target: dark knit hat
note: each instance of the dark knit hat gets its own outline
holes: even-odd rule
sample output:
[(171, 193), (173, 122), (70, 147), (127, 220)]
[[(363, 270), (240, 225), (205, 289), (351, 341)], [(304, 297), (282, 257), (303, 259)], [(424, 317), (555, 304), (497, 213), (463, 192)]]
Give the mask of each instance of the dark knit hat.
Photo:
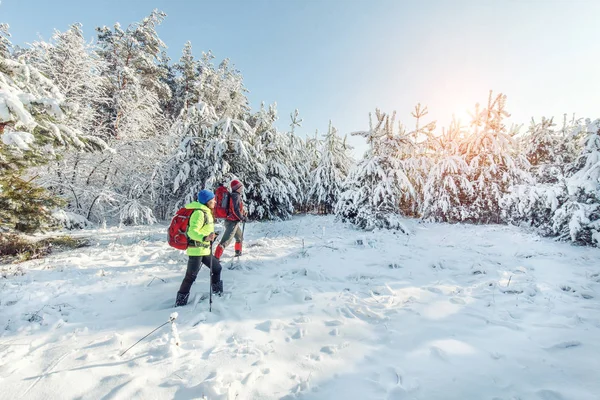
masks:
[(238, 190), (241, 187), (243, 187), (242, 183), (240, 181), (236, 180), (232, 180), (231, 185), (231, 190), (234, 191)]

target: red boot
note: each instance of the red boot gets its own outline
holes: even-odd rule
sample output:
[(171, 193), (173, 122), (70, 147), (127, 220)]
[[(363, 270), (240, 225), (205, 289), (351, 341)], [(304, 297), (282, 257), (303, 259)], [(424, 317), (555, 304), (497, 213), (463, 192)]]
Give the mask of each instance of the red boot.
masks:
[(235, 251), (235, 256), (241, 256), (242, 254), (242, 243), (240, 242), (236, 242), (234, 247)]
[(219, 244), (216, 249), (214, 253), (215, 258), (220, 259), (221, 255), (222, 256), (224, 249), (224, 247), (223, 246)]

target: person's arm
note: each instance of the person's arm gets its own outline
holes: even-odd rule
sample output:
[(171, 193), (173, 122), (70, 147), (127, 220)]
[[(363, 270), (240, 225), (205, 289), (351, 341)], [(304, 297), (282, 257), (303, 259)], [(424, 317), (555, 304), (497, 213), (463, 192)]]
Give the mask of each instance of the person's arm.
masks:
[(245, 218), (242, 214), (240, 207), (241, 197), (239, 193), (234, 192), (233, 194), (232, 192), (231, 198), (233, 206), (233, 210), (234, 216), (240, 220), (240, 221), (244, 221), (246, 219)]
[(207, 238), (212, 232), (211, 228), (209, 224), (204, 224), (205, 218), (204, 211), (200, 210), (195, 210), (192, 214), (189, 225), (188, 232), (188, 237), (192, 240), (199, 242), (202, 242), (209, 239)]

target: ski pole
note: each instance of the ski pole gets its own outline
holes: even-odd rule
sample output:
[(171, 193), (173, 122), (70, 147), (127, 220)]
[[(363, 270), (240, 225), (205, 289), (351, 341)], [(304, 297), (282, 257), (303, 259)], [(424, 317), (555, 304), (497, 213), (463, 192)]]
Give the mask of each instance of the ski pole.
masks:
[(244, 239), (245, 225), (246, 221), (243, 221), (242, 226), (242, 243)]
[(147, 337), (149, 336), (156, 331), (169, 323), (173, 323), (176, 319), (178, 315), (178, 313), (172, 313), (168, 321), (158, 327), (143, 337), (130, 347), (122, 353), (119, 355), (122, 356), (139, 343)]
[(213, 270), (213, 266), (212, 268), (213, 262), (213, 250), (212, 252), (213, 241), (211, 241), (210, 244), (210, 255), (209, 266), (210, 270), (209, 287), (209, 312), (212, 312), (212, 290)]

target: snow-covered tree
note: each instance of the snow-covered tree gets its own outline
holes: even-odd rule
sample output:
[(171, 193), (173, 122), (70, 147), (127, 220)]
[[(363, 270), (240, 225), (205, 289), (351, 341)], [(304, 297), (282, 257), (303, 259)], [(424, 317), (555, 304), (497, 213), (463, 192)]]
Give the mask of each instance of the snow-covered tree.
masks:
[(246, 95), (247, 90), (243, 83), (243, 78), (240, 72), (232, 67), (228, 59), (223, 60), (216, 69), (213, 63), (214, 57), (211, 52), (203, 53), (199, 63), (198, 70), (200, 74), (200, 100), (205, 103), (212, 105), (215, 109), (217, 115), (234, 119), (244, 119), (249, 115), (250, 109)]
[[(45, 228), (51, 220), (51, 209), (59, 204), (53, 196), (39, 187), (36, 177), (28, 174), (28, 168), (43, 164), (56, 157), (54, 150), (46, 145), (72, 146), (81, 150), (90, 150), (107, 147), (103, 141), (83, 134), (69, 124), (67, 109), (63, 107), (65, 98), (57, 86), (34, 67), (19, 59), (13, 59), (8, 51), (3, 51), (0, 56), (0, 229), (14, 229), (29, 232)], [(7, 26), (3, 24), (3, 48), (10, 49)]]
[[(191, 44), (184, 49), (184, 54), (178, 68), (180, 73), (178, 81), (179, 92), (190, 105), (181, 104), (183, 108), (171, 130), (171, 134), (179, 143), (165, 170), (164, 176), (171, 176), (174, 183), (173, 190), (174, 208), (180, 206), (185, 202), (195, 198), (199, 190), (205, 188), (212, 189), (235, 178), (242, 180), (245, 186), (245, 195), (248, 199), (247, 207), (251, 217), (261, 217), (260, 206), (255, 199), (260, 198), (260, 190), (257, 182), (266, 181), (266, 169), (262, 164), (261, 144), (253, 128), (248, 124), (250, 110), (241, 74), (232, 68), (226, 59), (215, 68), (212, 53), (204, 53), (199, 61), (195, 62), (191, 56)], [(197, 65), (196, 73), (193, 66)]]
[(317, 207), (317, 199), (310, 195), (310, 190), (312, 186), (313, 174), (320, 162), (320, 149), (322, 146), (322, 141), (320, 137), (318, 129), (314, 132), (314, 136), (307, 137), (305, 143), (305, 150), (306, 156), (305, 161), (309, 174), (306, 184), (304, 193), (305, 193), (303, 204), (303, 211), (314, 211)]
[(0, 23), (0, 57), (6, 58), (10, 55), (12, 44), (10, 40), (9, 25), (5, 23)]
[(157, 172), (167, 156), (165, 152), (168, 137), (163, 134), (169, 117), (163, 111), (171, 94), (168, 79), (168, 70), (165, 66), (164, 44), (157, 35), (156, 28), (164, 18), (164, 13), (153, 11), (150, 16), (124, 30), (117, 23), (112, 30), (106, 27), (98, 28), (98, 46), (97, 53), (103, 66), (98, 70), (108, 101), (102, 102), (95, 108), (99, 115), (100, 125), (106, 126), (106, 138), (114, 151), (91, 155), (76, 155), (70, 158), (65, 157), (57, 167), (57, 174), (61, 174), (62, 179), (46, 182), (49, 187), (58, 188), (62, 196), (68, 200), (68, 209), (92, 221), (117, 221), (121, 223), (151, 223), (155, 221), (154, 208), (159, 196), (155, 185)]
[(160, 106), (162, 100), (171, 96), (170, 89), (164, 81), (165, 70), (159, 64), (159, 58), (165, 45), (158, 36), (156, 29), (167, 15), (155, 9), (149, 16), (123, 30), (118, 23), (111, 29), (107, 27), (97, 28), (99, 53), (107, 66), (102, 74), (107, 81), (107, 93), (112, 102), (104, 111), (105, 122), (111, 129), (111, 135), (119, 139), (126, 138), (146, 138), (154, 135), (162, 129), (164, 121)]
[[(175, 153), (168, 163), (165, 179), (172, 191), (173, 201), (169, 199), (170, 212), (188, 202), (194, 200), (198, 192), (207, 186), (209, 178), (217, 172), (205, 155), (209, 141), (212, 137), (214, 126), (219, 120), (213, 107), (204, 103), (198, 103), (183, 109), (171, 128), (171, 134), (179, 143)], [(217, 176), (210, 182), (211, 188), (216, 184), (222, 183), (222, 176)], [(171, 194), (165, 193), (166, 198), (171, 198)]]
[(254, 213), (257, 218), (265, 219), (281, 218), (285, 219), (290, 217), (294, 211), (294, 205), (297, 201), (298, 189), (295, 184), (293, 176), (294, 170), (290, 163), (292, 156), (286, 136), (277, 130), (274, 124), (277, 119), (277, 112), (275, 103), (267, 108), (261, 103), (261, 109), (250, 118), (249, 122), (253, 129), (255, 148), (259, 149), (258, 157), (252, 165), (257, 169), (255, 174), (249, 174), (247, 178), (257, 190), (247, 192), (246, 196), (249, 203), (254, 203)]
[(532, 119), (530, 126), (526, 134), (521, 137), (521, 144), (523, 151), (531, 166), (532, 173), (538, 183), (556, 183), (571, 173), (573, 164), (581, 150), (582, 134), (579, 128), (580, 122), (574, 119), (568, 122), (565, 115), (562, 128), (558, 131), (552, 119), (542, 118), (541, 122), (536, 122)]
[(520, 153), (514, 136), (518, 132), (515, 126), (509, 132), (504, 123), (504, 119), (510, 115), (505, 109), (506, 96), (501, 94), (493, 98), (491, 90), (487, 107), (481, 109), (478, 103), (471, 124), (471, 132), (462, 144), (461, 152), (469, 166), (471, 173), (470, 180), (473, 190), (473, 197), (467, 201), (464, 216), (466, 222), (487, 223), (500, 223), (500, 201), (512, 186), (531, 180), (528, 171), (529, 165), (526, 158)]
[(365, 137), (370, 147), (365, 156), (350, 172), (344, 184), (343, 190), (335, 210), (338, 217), (345, 222), (350, 222), (364, 229), (372, 229), (378, 227), (405, 230), (401, 222), (399, 205), (402, 200), (408, 200), (416, 196), (414, 188), (405, 172), (405, 165), (398, 157), (398, 148), (411, 144), (407, 139), (394, 129), (395, 113), (391, 117), (376, 110), (377, 122), (374, 126), (370, 113), (370, 127), (369, 131), (353, 133)]
[(296, 128), (301, 127), (302, 120), (299, 115), (297, 108), (290, 116), (290, 130), (287, 135), (287, 145), (290, 151), (290, 158), (288, 164), (291, 171), (291, 180), (293, 184), (297, 189), (296, 202), (293, 209), (297, 212), (306, 212), (309, 208), (309, 191), (312, 178), (312, 164), (311, 153), (308, 148), (307, 141), (296, 134)]
[(174, 68), (178, 71), (179, 75), (176, 80), (176, 91), (174, 96), (177, 100), (177, 105), (176, 110), (180, 110), (183, 108), (187, 108), (196, 103), (200, 100), (201, 95), (200, 91), (201, 87), (199, 66), (198, 62), (194, 59), (191, 42), (188, 41), (185, 45), (179, 62)]
[(160, 100), (160, 104), (164, 114), (165, 119), (167, 119), (167, 123), (171, 123), (178, 116), (181, 109), (181, 102), (177, 94), (178, 86), (176, 65), (171, 65), (170, 63), (171, 59), (169, 58), (165, 49), (163, 49), (158, 60), (158, 65), (161, 70), (160, 76), (160, 80), (169, 90), (172, 96), (162, 96)]
[(468, 205), (473, 195), (473, 188), (469, 178), (472, 174), (469, 166), (460, 151), (461, 143), (465, 138), (465, 132), (459, 121), (453, 120), (448, 129), (443, 131), (440, 136), (431, 135), (429, 139), (429, 146), (431, 150), (431, 165), (424, 188), (424, 197), (422, 211), (423, 218), (436, 221), (457, 222), (467, 220), (469, 216)]
[(583, 150), (574, 165), (576, 172), (566, 180), (567, 199), (555, 213), (553, 217), (553, 231), (561, 239), (569, 239), (574, 242), (583, 244), (600, 246), (600, 119), (593, 121), (588, 119), (582, 126), (585, 144)]
[(316, 168), (312, 173), (313, 179), (309, 194), (310, 197), (315, 199), (321, 212), (328, 214), (332, 213), (338, 201), (343, 184), (352, 166), (352, 160), (348, 153), (349, 148), (345, 140), (341, 139), (337, 134), (337, 130), (330, 121), (328, 131), (321, 145), (319, 163)]
[(436, 126), (436, 121), (423, 124), (423, 118), (428, 115), (428, 110), (419, 103), (415, 107), (411, 114), (415, 120), (415, 127), (414, 131), (406, 133), (404, 126), (400, 128), (400, 136), (404, 139), (401, 146), (397, 148), (397, 158), (402, 161), (404, 172), (411, 182), (414, 189), (415, 196), (403, 196), (400, 203), (400, 209), (405, 216), (418, 217), (422, 210), (424, 198), (424, 189), (431, 167), (431, 154), (429, 146), (430, 141)]
[(95, 54), (95, 47), (85, 41), (81, 24), (74, 24), (65, 32), (55, 31), (50, 42), (39, 41), (33, 43), (32, 48), (28, 53), (28, 59), (38, 70), (55, 83), (60, 91), (65, 97), (65, 103), (73, 110), (70, 125), (90, 135), (106, 136), (105, 126), (101, 124), (100, 109), (107, 106), (109, 100), (105, 94), (105, 82), (101, 75), (105, 67), (104, 62)]

